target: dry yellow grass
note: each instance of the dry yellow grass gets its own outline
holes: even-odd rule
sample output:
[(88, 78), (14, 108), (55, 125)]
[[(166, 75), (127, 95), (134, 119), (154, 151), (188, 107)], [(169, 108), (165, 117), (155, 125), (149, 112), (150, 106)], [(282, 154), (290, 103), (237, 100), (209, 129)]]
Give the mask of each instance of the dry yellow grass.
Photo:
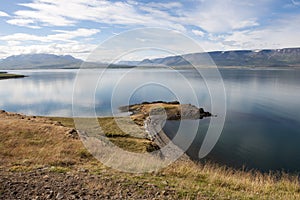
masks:
[[(202, 164), (198, 164), (188, 160), (183, 160), (177, 161), (166, 168), (157, 172), (137, 174), (124, 173), (109, 169), (102, 165), (89, 154), (83, 146), (80, 140), (68, 136), (69, 127), (60, 126), (59, 123), (45, 118), (35, 118), (12, 114), (10, 115), (0, 113), (0, 165), (2, 169), (8, 169), (12, 172), (23, 171), (27, 171), (40, 166), (51, 166), (51, 171), (60, 173), (81, 168), (88, 169), (90, 174), (104, 174), (114, 179), (125, 179), (129, 185), (135, 185), (140, 182), (154, 185), (162, 190), (166, 187), (173, 188), (181, 199), (300, 199), (300, 187), (297, 175), (285, 174), (278, 175), (274, 174), (262, 174), (258, 172), (247, 172), (240, 170), (229, 169), (225, 167), (210, 163)], [(135, 138), (119, 137), (111, 137), (118, 144), (123, 139), (122, 146), (126, 145), (131, 139), (133, 142), (131, 148), (140, 148), (135, 143)], [(72, 126), (72, 119), (68, 118), (54, 118), (67, 126)], [(92, 184), (88, 187), (95, 188), (99, 187)], [(109, 119), (101, 121), (110, 124)]]
[[(116, 118), (110, 117), (102, 117), (98, 118), (99, 126), (103, 131), (106, 137), (108, 137), (111, 142), (123, 149), (133, 152), (139, 153), (150, 152), (157, 149), (157, 145), (153, 142), (145, 138), (145, 132), (143, 128), (137, 125), (128, 117), (120, 117)], [(61, 122), (65, 127), (75, 128), (74, 120), (71, 118), (55, 117), (51, 117), (52, 120)]]
[(13, 114), (0, 113), (1, 120), (0, 121), (0, 162), (2, 167), (8, 165), (12, 166), (17, 165), (56, 165), (69, 166), (83, 162), (85, 158), (88, 153), (83, 146), (80, 140), (71, 138), (68, 132), (72, 129), (66, 127), (57, 125), (58, 124), (45, 118), (33, 117), (29, 117)]
[[(180, 161), (162, 171), (168, 177), (173, 177), (179, 184), (178, 188), (187, 196), (193, 194), (195, 198), (198, 192), (205, 195), (219, 199), (300, 199), (300, 187), (298, 177), (298, 175), (284, 174), (263, 174), (257, 171), (247, 172), (240, 170), (236, 170), (215, 164), (209, 163), (204, 164)], [(177, 180), (180, 176), (180, 181)]]
[(171, 116), (179, 115), (181, 109), (181, 105), (179, 104), (158, 103), (157, 103), (153, 103), (149, 104), (139, 104), (131, 106), (130, 105), (130, 110), (133, 110), (138, 113), (131, 115), (131, 119), (137, 124), (141, 126), (145, 125), (144, 124), (144, 120), (149, 116), (149, 113), (151, 113), (151, 110), (160, 109), (162, 109), (163, 112), (166, 112), (166, 115)]

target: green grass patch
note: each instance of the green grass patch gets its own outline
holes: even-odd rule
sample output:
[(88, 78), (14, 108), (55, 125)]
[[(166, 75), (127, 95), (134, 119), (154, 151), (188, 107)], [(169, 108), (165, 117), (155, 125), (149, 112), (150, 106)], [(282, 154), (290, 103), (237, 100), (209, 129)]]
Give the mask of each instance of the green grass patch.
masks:
[[(99, 126), (104, 133), (107, 138), (113, 143), (119, 147), (127, 151), (139, 153), (150, 152), (157, 150), (159, 148), (154, 143), (144, 138), (145, 134), (143, 128), (137, 125), (128, 117), (120, 117), (116, 118), (110, 117), (98, 117)], [(75, 128), (74, 118), (56, 117), (50, 117), (50, 119), (59, 122), (66, 127)], [(82, 120), (89, 120), (86, 118)], [(85, 155), (80, 155), (83, 156)]]
[(51, 166), (50, 168), (50, 172), (61, 173), (65, 173), (70, 171), (70, 168), (66, 167), (55, 166)]
[(9, 168), (10, 173), (11, 172), (27, 172), (33, 169), (32, 168), (31, 166), (18, 165), (16, 165)]

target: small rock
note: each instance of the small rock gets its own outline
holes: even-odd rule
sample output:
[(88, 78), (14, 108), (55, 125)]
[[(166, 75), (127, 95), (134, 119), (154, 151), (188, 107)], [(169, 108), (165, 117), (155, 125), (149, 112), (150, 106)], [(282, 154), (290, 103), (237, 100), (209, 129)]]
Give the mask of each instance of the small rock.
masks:
[(168, 183), (166, 180), (161, 182), (163, 183), (161, 184), (168, 185)]
[(50, 176), (47, 175), (43, 176), (43, 179), (49, 179), (49, 177)]
[(47, 189), (45, 190), (50, 189), (51, 189), (51, 187), (47, 185), (43, 187), (45, 188), (43, 189)]
[(47, 194), (47, 199), (51, 199), (53, 197), (54, 193), (55, 192), (51, 191), (50, 191), (48, 196)]
[(88, 172), (88, 169), (81, 168), (77, 171), (85, 173)]
[(72, 129), (68, 131), (67, 134), (72, 137), (74, 138), (78, 138), (78, 132), (74, 129)]
[(60, 122), (55, 122), (54, 125), (58, 126), (62, 126), (64, 125)]
[(57, 193), (56, 198), (57, 199), (59, 200), (64, 198), (63, 194), (61, 193)]

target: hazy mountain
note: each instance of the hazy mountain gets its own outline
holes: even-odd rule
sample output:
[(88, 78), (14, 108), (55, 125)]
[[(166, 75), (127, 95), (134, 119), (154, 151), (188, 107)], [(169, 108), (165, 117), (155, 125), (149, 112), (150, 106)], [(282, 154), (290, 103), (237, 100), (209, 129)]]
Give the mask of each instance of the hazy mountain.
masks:
[[(85, 68), (99, 68), (103, 67), (118, 68), (132, 67), (136, 66), (147, 67), (168, 66), (181, 67), (186, 67), (190, 65), (186, 60), (190, 61), (194, 64), (205, 66), (212, 64), (210, 58), (219, 66), (242, 66), (273, 67), (300, 66), (300, 48), (287, 48), (283, 49), (265, 50), (253, 51), (249, 50), (229, 51), (217, 51), (205, 53), (196, 53), (179, 56), (174, 56), (152, 59), (145, 59), (141, 61), (122, 61), (114, 65), (110, 65), (103, 63), (85, 63)], [(63, 68), (79, 68), (83, 61), (68, 55), (60, 56), (62, 55), (44, 54), (27, 54), (21, 55), (11, 56), (4, 59), (0, 60), (0, 69), (30, 69)]]
[(121, 61), (117, 63), (119, 64), (117, 65), (124, 65), (131, 66), (135, 66), (139, 64), (141, 62), (139, 61)]
[[(124, 64), (114, 64), (110, 65), (105, 63), (91, 62), (85, 62), (79, 59), (77, 59), (69, 55), (65, 55), (43, 54), (24, 54), (18, 55), (10, 56), (4, 59), (0, 60), (0, 70), (11, 69), (57, 69), (78, 68), (82, 67), (87, 68), (107, 68), (105, 67), (114, 68), (125, 68), (132, 67), (132, 65), (128, 65), (128, 63)], [(134, 66), (138, 63), (134, 63), (133, 67)], [(81, 64), (84, 62), (82, 66)]]
[(47, 54), (25, 54), (21, 55), (18, 55), (10, 56), (2, 60), (0, 60), (0, 69), (17, 69), (46, 68), (76, 68), (81, 66), (82, 60), (78, 59), (77, 59), (69, 55), (65, 55), (63, 56), (59, 55)]
[[(300, 48), (287, 48), (283, 49), (265, 50), (253, 51), (249, 50), (229, 51), (220, 51), (208, 52), (208, 54), (215, 63), (219, 66), (243, 66), (270, 67), (276, 67), (283, 66), (281, 67), (290, 66), (300, 66)], [(163, 58), (151, 59), (146, 59), (142, 61), (137, 65), (142, 66), (157, 66), (161, 65), (170, 66), (184, 66), (191, 65), (185, 60), (188, 60), (198, 65), (203, 65), (205, 66), (211, 63), (209, 58), (206, 53), (194, 53), (180, 56), (172, 56)]]

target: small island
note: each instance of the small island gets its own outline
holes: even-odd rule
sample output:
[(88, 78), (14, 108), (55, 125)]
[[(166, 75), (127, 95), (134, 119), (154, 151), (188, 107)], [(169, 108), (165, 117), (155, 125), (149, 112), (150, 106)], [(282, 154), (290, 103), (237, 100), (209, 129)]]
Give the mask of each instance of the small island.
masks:
[(18, 78), (22, 78), (27, 77), (25, 75), (13, 74), (12, 74), (5, 72), (0, 72), (0, 80), (3, 79), (9, 79)]

